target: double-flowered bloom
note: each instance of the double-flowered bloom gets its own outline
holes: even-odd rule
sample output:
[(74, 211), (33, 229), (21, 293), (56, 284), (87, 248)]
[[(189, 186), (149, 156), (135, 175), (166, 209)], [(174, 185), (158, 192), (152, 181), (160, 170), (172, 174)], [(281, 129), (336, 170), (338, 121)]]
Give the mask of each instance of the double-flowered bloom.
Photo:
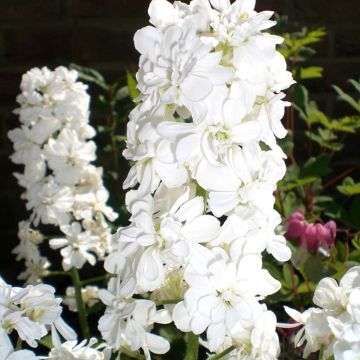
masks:
[(306, 358), (311, 353), (323, 349), (324, 355), (326, 359), (333, 355), (336, 360), (346, 360), (355, 359), (359, 356), (360, 348), (360, 267), (356, 266), (347, 271), (338, 284), (333, 278), (325, 278), (320, 281), (314, 293), (313, 302), (319, 307), (312, 307), (301, 313), (290, 308), (286, 308), (287, 313), (296, 321), (297, 325), (304, 325), (297, 333), (294, 340), (297, 346), (301, 346), (306, 342), (304, 349), (304, 357)]
[[(119, 229), (113, 240), (113, 250), (105, 262), (105, 269), (116, 277), (110, 281), (108, 291), (100, 293), (100, 298), (107, 306), (105, 314), (100, 320), (99, 328), (104, 338), (114, 350), (142, 348), (147, 358), (150, 352), (162, 354), (168, 349), (166, 341), (151, 333), (154, 323), (173, 323), (180, 331), (204, 335), (203, 343), (212, 352), (218, 353), (231, 346), (235, 349), (227, 356), (231, 358), (276, 360), (279, 350), (279, 342), (275, 331), (276, 317), (263, 303), (264, 298), (278, 290), (281, 284), (262, 267), (262, 253), (266, 251), (280, 261), (288, 260), (291, 254), (284, 237), (276, 230), (282, 219), (274, 209), (274, 190), (285, 172), (284, 154), (276, 142), (276, 138), (282, 138), (287, 134), (281, 122), (287, 104), (283, 91), (293, 83), (291, 73), (286, 70), (285, 60), (275, 48), (283, 39), (263, 31), (274, 25), (269, 11), (257, 13), (254, 9), (255, 1), (249, 0), (193, 0), (188, 4), (163, 0), (153, 0), (149, 5), (150, 25), (137, 31), (134, 38), (136, 49), (141, 53), (137, 78), (139, 91), (138, 104), (130, 114), (127, 131), (127, 145), (124, 156), (133, 163), (123, 187), (136, 189), (128, 192), (126, 200), (127, 209), (131, 214), (130, 225)], [(162, 309), (156, 309), (156, 300), (165, 304)]]

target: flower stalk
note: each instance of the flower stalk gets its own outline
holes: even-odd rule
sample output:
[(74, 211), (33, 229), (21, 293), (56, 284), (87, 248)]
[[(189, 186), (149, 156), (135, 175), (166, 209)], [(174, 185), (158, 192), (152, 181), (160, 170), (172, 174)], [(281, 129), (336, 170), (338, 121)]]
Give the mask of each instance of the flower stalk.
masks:
[(185, 360), (197, 360), (198, 358), (199, 340), (199, 336), (191, 332), (190, 331), (187, 335), (187, 344), (186, 351)]
[(75, 289), (75, 297), (78, 311), (78, 315), (82, 334), (85, 339), (90, 338), (90, 333), (89, 328), (86, 317), (86, 311), (84, 303), (82, 299), (81, 289), (82, 283), (80, 279), (79, 272), (77, 268), (73, 267), (72, 270), (72, 279), (73, 285)]
[(221, 359), (228, 354), (232, 352), (235, 348), (234, 346), (230, 346), (230, 347), (226, 349), (220, 353), (216, 355), (209, 358), (209, 360), (217, 360)]

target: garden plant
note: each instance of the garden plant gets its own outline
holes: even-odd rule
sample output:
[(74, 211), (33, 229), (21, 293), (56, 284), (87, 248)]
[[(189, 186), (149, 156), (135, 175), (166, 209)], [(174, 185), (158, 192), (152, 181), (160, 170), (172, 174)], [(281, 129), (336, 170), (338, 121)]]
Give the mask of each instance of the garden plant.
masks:
[(14, 260), (22, 261), (25, 270), (18, 276), (23, 286), (12, 286), (0, 277), (0, 360), (60, 359), (105, 360), (115, 359), (262, 360), (311, 358), (316, 359), (355, 360), (360, 358), (360, 183), (355, 179), (360, 167), (340, 168), (335, 161), (360, 127), (360, 83), (349, 79), (352, 95), (334, 85), (338, 100), (352, 109), (352, 114), (334, 119), (321, 110), (304, 85), (324, 75), (321, 67), (306, 65), (316, 46), (327, 35), (324, 28), (288, 32), (287, 18), (274, 15), (272, 11), (255, 12), (255, 0), (193, 0), (189, 3), (152, 0), (149, 6), (150, 25), (135, 32), (134, 45), (140, 56), (137, 75), (128, 72), (125, 78), (108, 81), (96, 70), (73, 64), (52, 69), (35, 67), (22, 76), (16, 111), (20, 124), (7, 134), (15, 150), (10, 159), (19, 166), (14, 176), (24, 191), (22, 195), (29, 217), (19, 222), (19, 243), (13, 250)]

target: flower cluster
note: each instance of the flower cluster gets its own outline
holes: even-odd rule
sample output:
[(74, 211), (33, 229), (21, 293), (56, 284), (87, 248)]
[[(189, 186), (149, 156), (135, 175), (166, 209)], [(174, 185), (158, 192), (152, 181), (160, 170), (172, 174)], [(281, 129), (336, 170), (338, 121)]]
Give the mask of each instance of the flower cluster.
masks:
[[(281, 286), (262, 265), (262, 252), (266, 251), (280, 261), (288, 260), (291, 254), (284, 237), (278, 234), (277, 227), (282, 220), (274, 208), (274, 190), (285, 172), (284, 154), (275, 139), (282, 138), (287, 134), (281, 122), (287, 104), (283, 91), (294, 82), (284, 59), (275, 48), (283, 39), (262, 31), (274, 25), (269, 11), (259, 13), (254, 10), (255, 0), (237, 0), (232, 4), (227, 0), (192, 0), (189, 5), (179, 2), (172, 4), (165, 0), (153, 0), (148, 8), (152, 25), (137, 31), (134, 38), (136, 50), (141, 54), (137, 76), (139, 95), (136, 108), (130, 114), (127, 130), (127, 146), (123, 156), (134, 162), (124, 183), (124, 189), (138, 187), (127, 192), (126, 205), (131, 215), (129, 226), (119, 229), (114, 239), (113, 250), (105, 262), (105, 270), (117, 276), (110, 281), (108, 290), (100, 293), (100, 298), (107, 306), (105, 314), (100, 320), (99, 327), (103, 337), (113, 349), (143, 350), (149, 359), (149, 351), (160, 354), (169, 350), (168, 341), (150, 332), (155, 323), (173, 322), (181, 331), (207, 335), (203, 342), (211, 352), (220, 352), (230, 345), (234, 347), (229, 357), (249, 359), (277, 359), (279, 344), (275, 330), (276, 318), (261, 301), (278, 290)], [(166, 304), (163, 309), (157, 310), (158, 304)], [(146, 294), (146, 300), (138, 297)]]
[(320, 251), (325, 254), (328, 254), (328, 249), (335, 244), (336, 230), (336, 223), (332, 220), (331, 220), (324, 224), (318, 223), (308, 223), (304, 216), (304, 210), (300, 209), (295, 212), (291, 215), (287, 221), (287, 231), (284, 236), (288, 239), (291, 239), (299, 237), (299, 244), (304, 247), (310, 251)]
[[(13, 287), (7, 284), (0, 277), (0, 360), (34, 360), (38, 359), (59, 360), (110, 360), (111, 352), (110, 348), (105, 344), (98, 344), (97, 340), (93, 338), (88, 341), (85, 340), (78, 344), (76, 340), (77, 336), (75, 332), (67, 325), (61, 317), (62, 311), (61, 303), (63, 299), (55, 297), (55, 289), (51, 286), (43, 284), (34, 285), (29, 285), (25, 288)], [(18, 337), (18, 344), (24, 341), (31, 347), (38, 347), (38, 341), (45, 337), (51, 329), (52, 348), (47, 356), (37, 357), (32, 350), (14, 350), (11, 339), (14, 329)], [(68, 341), (61, 343), (59, 334)]]
[(7, 284), (0, 278), (0, 328), (7, 333), (11, 333), (14, 329), (21, 340), (25, 341), (32, 347), (37, 347), (37, 341), (47, 334), (50, 328), (53, 332), (59, 331), (65, 339), (72, 340), (76, 338), (76, 334), (61, 318), (62, 309), (60, 305), (61, 299), (54, 296), (55, 290), (52, 286), (41, 284), (35, 286), (29, 285), (25, 288), (13, 287)]
[[(81, 289), (81, 293), (83, 304), (89, 307), (91, 307), (96, 304), (99, 300), (99, 288), (96, 286), (86, 286), (82, 288)], [(76, 292), (74, 287), (72, 286), (71, 286), (66, 289), (66, 296), (64, 299), (63, 303), (68, 306), (69, 310), (74, 312), (78, 312), (75, 296)]]
[(287, 313), (298, 323), (295, 325), (304, 325), (302, 329), (296, 334), (294, 341), (296, 346), (301, 346), (306, 342), (304, 353), (305, 359), (311, 353), (323, 349), (323, 358), (327, 359), (334, 355), (335, 360), (350, 359), (354, 359), (358, 358), (360, 351), (360, 267), (356, 266), (347, 271), (341, 280), (339, 284), (332, 278), (325, 278), (320, 281), (315, 291), (313, 301), (319, 308), (310, 308), (302, 313), (292, 309), (286, 308)]
[(21, 126), (7, 133), (13, 143), (15, 151), (11, 158), (14, 163), (24, 165), (24, 172), (15, 174), (19, 184), (26, 189), (22, 196), (26, 201), (26, 209), (32, 212), (28, 221), (19, 223), (20, 244), (14, 251), (18, 260), (24, 259), (27, 270), (19, 277), (30, 282), (36, 282), (50, 265), (46, 258), (41, 256), (38, 245), (43, 241), (42, 235), (31, 227), (41, 224), (49, 224), (60, 227), (63, 234), (61, 238), (50, 240), (49, 244), (54, 249), (60, 249), (63, 257), (63, 269), (68, 270), (73, 267), (81, 268), (85, 262), (96, 264), (96, 256), (103, 257), (109, 250), (111, 230), (105, 219), (114, 220), (118, 215), (107, 205), (108, 193), (102, 182), (102, 169), (91, 164), (96, 158), (96, 144), (89, 140), (95, 135), (95, 131), (89, 124), (89, 96), (86, 92), (86, 86), (77, 80), (77, 72), (59, 66), (54, 72), (46, 68), (34, 68), (24, 75), (21, 84), (21, 93), (17, 98), (20, 107), (14, 112), (19, 115)]

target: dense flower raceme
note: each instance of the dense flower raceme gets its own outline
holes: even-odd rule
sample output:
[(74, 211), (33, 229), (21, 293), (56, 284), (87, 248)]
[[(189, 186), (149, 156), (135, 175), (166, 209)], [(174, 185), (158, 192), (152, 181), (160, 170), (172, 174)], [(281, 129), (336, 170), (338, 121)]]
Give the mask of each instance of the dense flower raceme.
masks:
[(331, 220), (324, 224), (318, 223), (314, 224), (312, 223), (308, 223), (305, 218), (303, 208), (295, 212), (291, 215), (287, 221), (287, 231), (284, 236), (288, 239), (299, 238), (300, 245), (306, 248), (310, 251), (320, 251), (325, 254), (328, 254), (328, 249), (335, 244), (336, 230), (336, 223), (332, 220)]
[(141, 53), (137, 76), (139, 95), (138, 104), (130, 115), (127, 130), (127, 147), (123, 155), (133, 163), (124, 184), (125, 189), (138, 187), (127, 192), (126, 207), (131, 214), (130, 225), (119, 229), (113, 240), (113, 250), (105, 260), (105, 270), (114, 275), (107, 290), (100, 290), (99, 297), (107, 307), (98, 327), (104, 338), (114, 351), (137, 350), (141, 348), (149, 360), (150, 352), (161, 354), (169, 350), (169, 344), (165, 339), (151, 332), (155, 323), (165, 324), (172, 321), (180, 331), (202, 334), (202, 344), (212, 352), (219, 353), (231, 346), (235, 348), (227, 356), (232, 359), (276, 359), (279, 352), (279, 341), (275, 331), (276, 317), (262, 302), (267, 296), (276, 292), (281, 286), (262, 266), (262, 253), (266, 251), (280, 261), (287, 261), (291, 254), (285, 239), (279, 232), (280, 216), (274, 209), (274, 190), (285, 172), (284, 154), (276, 142), (276, 138), (284, 138), (286, 131), (281, 123), (286, 103), (283, 91), (293, 83), (291, 73), (287, 71), (285, 60), (275, 49), (282, 39), (262, 31), (274, 25), (269, 11), (256, 13), (254, 0), (237, 0), (231, 4), (228, 0), (194, 0), (187, 4), (162, 0), (152, 0), (149, 9), (151, 25), (137, 31), (134, 38), (136, 49)]
[(76, 334), (61, 318), (62, 309), (60, 305), (62, 300), (54, 296), (55, 290), (53, 287), (44, 284), (34, 285), (29, 285), (25, 288), (13, 287), (7, 284), (0, 278), (0, 329), (10, 334), (14, 329), (21, 340), (26, 341), (31, 347), (37, 347), (37, 341), (46, 335), (51, 328), (53, 332), (59, 331), (67, 340), (72, 340), (76, 338)]
[(347, 271), (347, 272), (338, 284), (333, 278), (325, 278), (320, 281), (315, 291), (313, 301), (318, 307), (313, 307), (308, 309), (302, 313), (292, 309), (286, 308), (287, 313), (298, 323), (295, 325), (303, 325), (302, 329), (298, 331), (294, 339), (295, 345), (300, 346), (306, 342), (304, 350), (304, 357), (307, 357), (310, 353), (318, 351), (322, 348), (324, 352), (324, 359), (327, 359), (334, 355), (335, 360), (344, 360), (357, 359), (360, 351), (360, 267), (356, 266)]
[[(61, 319), (62, 309), (60, 305), (62, 300), (54, 296), (55, 290), (52, 286), (42, 284), (34, 285), (29, 285), (25, 288), (13, 287), (7, 284), (0, 278), (0, 360), (33, 360), (38, 359), (61, 360), (110, 360), (111, 350), (105, 343), (95, 346), (98, 342), (94, 337), (88, 341), (84, 340), (78, 344), (76, 340), (76, 333)], [(13, 332), (17, 334), (18, 338), (25, 342), (32, 347), (37, 347), (38, 341), (45, 337), (51, 330), (52, 347), (48, 355), (39, 357), (29, 350), (14, 350), (11, 339)], [(59, 333), (66, 341), (62, 344)]]
[(15, 174), (19, 183), (25, 190), (22, 196), (26, 201), (27, 210), (31, 211), (30, 219), (19, 223), (19, 233), (20, 243), (14, 250), (18, 260), (25, 260), (26, 270), (18, 277), (32, 283), (38, 281), (46, 272), (50, 265), (47, 259), (39, 252), (39, 245), (45, 239), (36, 228), (40, 224), (49, 224), (59, 227), (63, 234), (60, 238), (50, 240), (49, 245), (54, 249), (59, 249), (63, 258), (63, 267), (66, 271), (73, 267), (81, 268), (86, 261), (93, 265), (110, 250), (111, 231), (106, 219), (112, 221), (118, 216), (106, 203), (109, 195), (102, 182), (102, 169), (90, 164), (96, 157), (96, 144), (89, 140), (95, 135), (95, 131), (89, 124), (89, 96), (86, 92), (86, 86), (77, 80), (77, 72), (60, 66), (53, 71), (35, 68), (24, 74), (21, 84), (21, 93), (17, 98), (20, 107), (14, 112), (19, 115), (21, 126), (9, 132), (8, 136), (14, 144), (15, 153), (10, 157), (14, 163), (24, 165), (24, 172)]

